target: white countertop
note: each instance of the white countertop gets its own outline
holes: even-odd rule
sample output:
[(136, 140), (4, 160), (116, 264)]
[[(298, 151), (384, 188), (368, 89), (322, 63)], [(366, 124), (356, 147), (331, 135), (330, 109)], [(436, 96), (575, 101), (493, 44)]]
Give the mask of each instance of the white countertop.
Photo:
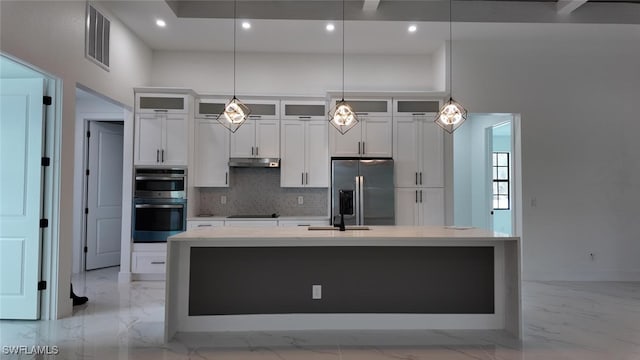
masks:
[(208, 245), (272, 246), (351, 245), (390, 245), (403, 243), (408, 245), (417, 243), (451, 241), (516, 241), (520, 238), (504, 234), (491, 232), (477, 228), (459, 228), (436, 226), (369, 226), (370, 230), (348, 230), (343, 232), (336, 230), (309, 230), (305, 227), (284, 227), (262, 228), (228, 227), (200, 228), (169, 237), (169, 242), (192, 241), (206, 241)]
[(280, 216), (276, 218), (229, 218), (225, 216), (196, 216), (187, 218), (188, 221), (230, 221), (239, 220), (243, 221), (272, 220), (298, 221), (320, 221), (329, 220), (329, 216)]

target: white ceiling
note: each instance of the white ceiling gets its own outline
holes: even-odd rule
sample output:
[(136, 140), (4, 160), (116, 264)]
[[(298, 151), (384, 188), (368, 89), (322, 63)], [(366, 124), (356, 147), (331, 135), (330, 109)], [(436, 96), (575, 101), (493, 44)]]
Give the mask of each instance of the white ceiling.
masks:
[[(514, 1), (467, 1), (460, 1), (467, 8), (461, 8), (461, 16), (466, 20), (453, 23), (453, 39), (504, 38), (534, 38), (547, 39), (556, 36), (554, 30), (560, 27), (568, 31), (562, 32), (571, 40), (588, 36), (599, 36), (598, 27), (615, 26), (609, 23), (609, 18), (622, 19), (633, 24), (633, 19), (640, 18), (640, 4), (590, 3), (565, 16), (556, 15), (556, 3), (551, 1), (536, 2)], [(120, 0), (116, 1), (103, 1), (99, 4), (112, 13), (154, 50), (183, 51), (233, 51), (233, 20), (224, 14), (219, 14), (220, 18), (213, 18), (211, 14), (204, 14), (200, 17), (178, 17), (164, 0), (154, 0), (134, 1)], [(425, 18), (424, 14), (412, 16), (410, 12), (404, 15), (395, 12), (393, 21), (381, 20), (346, 20), (345, 44), (347, 53), (374, 54), (431, 54), (449, 38), (448, 18), (444, 21), (405, 21), (398, 18)], [(237, 52), (317, 53), (340, 53), (342, 49), (341, 20), (335, 21), (336, 29), (330, 33), (325, 30), (326, 24), (332, 19), (249, 19), (252, 25), (251, 29), (245, 30), (239, 27), (244, 18), (239, 17), (237, 24)], [(474, 22), (470, 14), (486, 15), (493, 12), (495, 19), (522, 19), (525, 13), (531, 15), (523, 23), (495, 22)], [(155, 22), (159, 17), (167, 22), (166, 28), (156, 27)], [(377, 12), (382, 12), (390, 0), (381, 0)], [(417, 25), (418, 29), (414, 34), (406, 30), (411, 23)], [(535, 24), (535, 18), (543, 22), (552, 18), (556, 23)], [(640, 34), (638, 25), (624, 25), (636, 29), (632, 33)], [(208, 3), (216, 6), (226, 2), (213, 0)], [(352, 7), (363, 2), (349, 0)], [(618, 12), (625, 12), (627, 17), (617, 16)], [(305, 7), (298, 7), (297, 12), (304, 11)], [(449, 3), (439, 1), (440, 6)], [(597, 14), (603, 15), (602, 19), (598, 19)], [(414, 1), (405, 4), (418, 4)], [(195, 4), (208, 4), (202, 1)], [(445, 12), (448, 17), (448, 5)], [(442, 14), (434, 16), (442, 18)], [(362, 11), (358, 8), (352, 11)], [(253, 9), (248, 7), (247, 12)]]

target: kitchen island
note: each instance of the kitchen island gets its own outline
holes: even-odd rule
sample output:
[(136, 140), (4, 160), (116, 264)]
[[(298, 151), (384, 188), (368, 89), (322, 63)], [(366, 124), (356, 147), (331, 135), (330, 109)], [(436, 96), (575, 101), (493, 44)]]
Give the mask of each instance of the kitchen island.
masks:
[(179, 332), (362, 329), (501, 329), (521, 338), (521, 259), (519, 238), (472, 228), (390, 226), (372, 226), (367, 230), (310, 230), (305, 227), (281, 228), (232, 228), (226, 227), (194, 229), (169, 238), (167, 249), (167, 274), (165, 316), (165, 340), (169, 341)]

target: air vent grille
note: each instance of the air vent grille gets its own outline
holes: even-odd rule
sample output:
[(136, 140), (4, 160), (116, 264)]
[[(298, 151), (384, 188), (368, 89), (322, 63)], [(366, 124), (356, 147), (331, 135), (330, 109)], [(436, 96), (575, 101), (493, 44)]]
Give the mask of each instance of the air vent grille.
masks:
[(108, 71), (109, 68), (109, 50), (110, 28), (110, 20), (92, 6), (87, 4), (87, 18), (86, 41), (86, 56)]

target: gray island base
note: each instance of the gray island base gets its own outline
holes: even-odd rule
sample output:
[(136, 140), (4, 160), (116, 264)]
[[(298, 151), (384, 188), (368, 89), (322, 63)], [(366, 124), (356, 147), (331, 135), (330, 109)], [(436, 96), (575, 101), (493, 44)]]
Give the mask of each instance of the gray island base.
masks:
[(331, 230), (310, 231), (306, 227), (288, 228), (217, 228), (195, 229), (169, 238), (167, 260), (165, 340), (169, 341), (179, 332), (316, 330), (503, 329), (517, 338), (521, 338), (521, 276), (520, 239), (478, 229), (460, 229), (440, 227), (373, 226), (368, 230), (355, 230), (343, 232)]

